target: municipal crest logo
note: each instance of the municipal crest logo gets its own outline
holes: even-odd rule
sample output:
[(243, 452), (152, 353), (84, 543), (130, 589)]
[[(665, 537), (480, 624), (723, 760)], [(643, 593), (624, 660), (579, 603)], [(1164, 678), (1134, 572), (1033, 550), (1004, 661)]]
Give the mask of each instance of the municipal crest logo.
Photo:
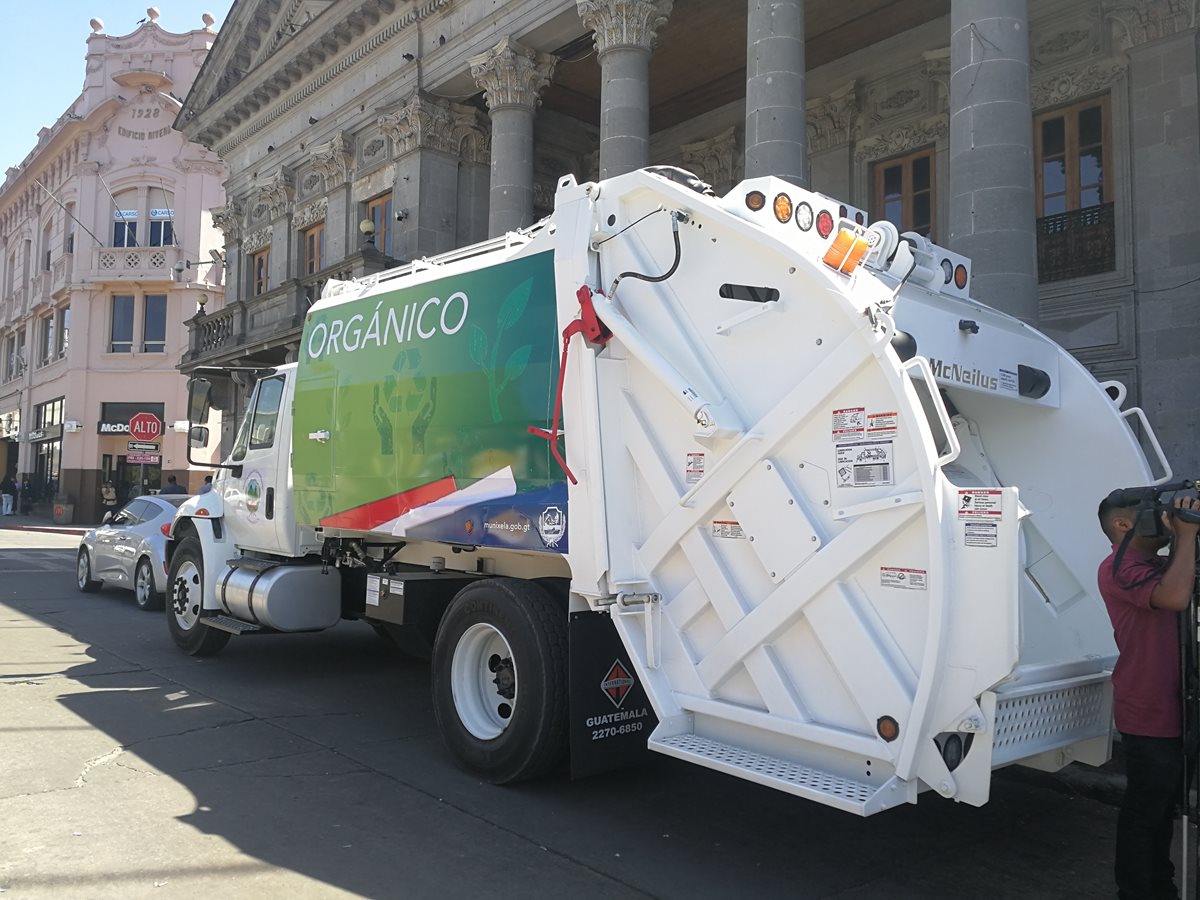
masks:
[(619, 659), (615, 660), (600, 684), (601, 689), (616, 708), (620, 709), (636, 681)]
[(551, 506), (544, 509), (539, 519), (538, 526), (539, 534), (546, 545), (550, 547), (556, 547), (565, 535), (566, 529), (566, 513), (557, 506)]

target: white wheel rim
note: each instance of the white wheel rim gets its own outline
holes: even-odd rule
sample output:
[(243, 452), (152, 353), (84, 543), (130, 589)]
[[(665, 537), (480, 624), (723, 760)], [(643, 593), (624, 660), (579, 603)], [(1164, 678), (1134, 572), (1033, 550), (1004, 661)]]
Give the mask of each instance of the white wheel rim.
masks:
[(80, 588), (85, 587), (90, 580), (90, 565), (87, 553), (84, 551), (79, 554), (77, 565), (77, 581)]
[(151, 575), (148, 564), (143, 562), (138, 565), (135, 575), (135, 591), (137, 599), (140, 603), (144, 604), (149, 601), (151, 589)]
[(511, 724), (517, 699), (517, 673), (510, 646), (501, 632), (490, 624), (477, 623), (466, 630), (455, 648), (451, 665), (451, 686), (453, 699), (460, 722), (474, 736), (482, 740), (491, 740), (500, 736)]
[(188, 631), (195, 627), (199, 619), (201, 599), (201, 578), (199, 570), (193, 562), (187, 560), (180, 565), (171, 586), (172, 598), (172, 611), (181, 630)]

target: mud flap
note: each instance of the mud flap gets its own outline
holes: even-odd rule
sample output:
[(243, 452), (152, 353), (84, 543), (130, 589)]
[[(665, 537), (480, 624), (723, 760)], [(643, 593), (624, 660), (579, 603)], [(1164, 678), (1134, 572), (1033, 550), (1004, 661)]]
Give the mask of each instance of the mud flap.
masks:
[(575, 612), (569, 619), (570, 716), (570, 748), (571, 778), (576, 779), (640, 763), (651, 758), (646, 742), (658, 721), (609, 616), (603, 613)]

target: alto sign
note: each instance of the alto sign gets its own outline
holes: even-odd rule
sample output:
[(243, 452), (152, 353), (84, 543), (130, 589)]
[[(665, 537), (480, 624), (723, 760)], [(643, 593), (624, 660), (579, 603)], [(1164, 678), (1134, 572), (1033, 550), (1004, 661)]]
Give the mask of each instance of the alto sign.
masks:
[(130, 419), (129, 426), (129, 435), (137, 441), (149, 442), (154, 440), (162, 434), (162, 423), (154, 414), (142, 412), (137, 414)]

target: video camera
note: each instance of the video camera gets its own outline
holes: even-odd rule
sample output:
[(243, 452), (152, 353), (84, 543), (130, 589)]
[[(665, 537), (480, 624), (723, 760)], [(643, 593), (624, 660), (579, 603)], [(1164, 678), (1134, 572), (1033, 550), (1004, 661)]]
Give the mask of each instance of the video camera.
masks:
[(1108, 495), (1108, 504), (1119, 509), (1136, 508), (1134, 532), (1137, 536), (1150, 537), (1161, 537), (1165, 533), (1161, 516), (1163, 512), (1192, 524), (1200, 524), (1200, 511), (1174, 508), (1173, 503), (1175, 496), (1181, 492), (1190, 491), (1192, 496), (1196, 496), (1194, 481), (1185, 479), (1180, 481), (1158, 485), (1116, 489)]

